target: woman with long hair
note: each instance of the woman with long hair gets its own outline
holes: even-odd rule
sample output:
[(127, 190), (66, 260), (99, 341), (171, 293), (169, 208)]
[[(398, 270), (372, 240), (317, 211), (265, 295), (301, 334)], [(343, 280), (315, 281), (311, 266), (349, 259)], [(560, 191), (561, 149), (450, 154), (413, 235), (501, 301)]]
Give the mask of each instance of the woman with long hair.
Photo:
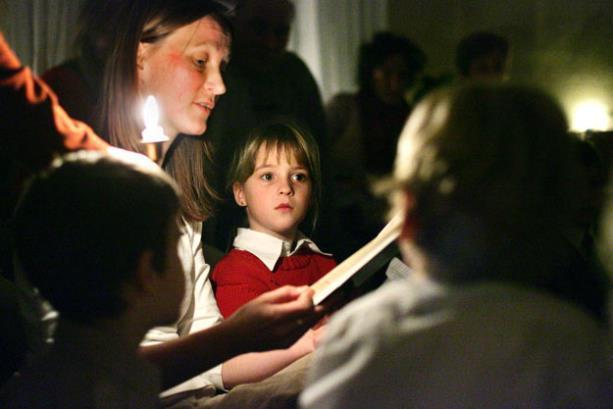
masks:
[[(209, 182), (210, 151), (206, 140), (202, 137), (217, 100), (226, 91), (221, 72), (229, 57), (232, 32), (227, 19), (225, 8), (212, 1), (146, 1), (136, 0), (123, 3), (119, 13), (114, 47), (106, 66), (105, 89), (102, 101), (102, 128), (114, 146), (142, 153), (144, 146), (140, 143), (141, 131), (144, 127), (139, 113), (145, 98), (152, 94), (157, 100), (161, 109), (160, 123), (169, 139), (163, 146), (160, 165), (176, 180), (182, 191), (183, 236), (180, 245), (180, 253), (189, 288), (177, 325), (156, 328), (147, 335), (144, 343), (158, 343), (176, 339), (192, 332), (218, 324), (221, 319), (209, 279), (209, 267), (204, 261), (201, 243), (201, 222), (211, 214), (216, 195)], [(213, 395), (216, 389), (230, 388), (237, 384), (262, 380), (311, 351), (314, 343), (311, 330), (288, 350), (240, 356), (167, 392), (168, 395), (193, 390), (209, 390)]]

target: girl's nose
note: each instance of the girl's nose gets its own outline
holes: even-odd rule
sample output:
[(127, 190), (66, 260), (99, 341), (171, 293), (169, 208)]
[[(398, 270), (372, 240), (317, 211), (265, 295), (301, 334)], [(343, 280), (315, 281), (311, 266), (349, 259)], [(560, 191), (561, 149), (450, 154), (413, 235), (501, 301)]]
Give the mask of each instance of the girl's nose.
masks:
[(291, 181), (288, 179), (283, 179), (280, 183), (279, 189), (279, 193), (289, 195), (293, 193), (293, 187)]

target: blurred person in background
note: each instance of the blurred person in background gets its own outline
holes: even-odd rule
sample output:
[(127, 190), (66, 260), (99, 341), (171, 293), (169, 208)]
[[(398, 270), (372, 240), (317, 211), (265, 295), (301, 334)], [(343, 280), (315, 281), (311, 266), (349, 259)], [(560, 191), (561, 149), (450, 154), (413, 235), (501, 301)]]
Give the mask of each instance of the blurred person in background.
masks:
[(78, 20), (76, 37), (74, 42), (75, 56), (57, 66), (51, 68), (43, 73), (41, 77), (46, 83), (50, 85), (58, 97), (60, 103), (72, 117), (92, 125), (97, 131), (97, 111), (103, 84), (104, 67), (113, 43), (114, 15), (117, 9), (117, 0), (86, 0), (83, 5)]
[(511, 51), (509, 41), (501, 35), (485, 31), (478, 31), (465, 36), (459, 43), (456, 50), (456, 68), (461, 80), (475, 80), (501, 82), (507, 80), (509, 75), (511, 60)]
[(343, 251), (337, 258), (342, 260), (374, 237), (383, 226), (386, 204), (371, 193), (371, 182), (391, 172), (398, 139), (401, 130), (412, 109), (406, 98), (406, 94), (420, 76), (426, 62), (425, 53), (409, 39), (386, 32), (382, 32), (375, 35), (371, 41), (360, 47), (358, 74), (359, 91), (355, 94), (343, 93), (334, 96), (326, 106), (327, 122), (332, 143), (332, 161), (334, 165), (334, 180), (337, 190), (336, 215), (343, 230), (348, 235)]

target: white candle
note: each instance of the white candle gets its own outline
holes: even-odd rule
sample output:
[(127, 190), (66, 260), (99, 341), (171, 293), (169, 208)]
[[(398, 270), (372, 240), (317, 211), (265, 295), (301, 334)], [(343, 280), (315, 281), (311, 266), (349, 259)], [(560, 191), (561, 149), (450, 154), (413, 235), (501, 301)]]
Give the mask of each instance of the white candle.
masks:
[(142, 143), (158, 143), (167, 141), (170, 139), (165, 135), (162, 127), (158, 125), (159, 117), (159, 109), (156, 101), (153, 96), (148, 96), (143, 107), (143, 112), (145, 127), (141, 134), (142, 136)]

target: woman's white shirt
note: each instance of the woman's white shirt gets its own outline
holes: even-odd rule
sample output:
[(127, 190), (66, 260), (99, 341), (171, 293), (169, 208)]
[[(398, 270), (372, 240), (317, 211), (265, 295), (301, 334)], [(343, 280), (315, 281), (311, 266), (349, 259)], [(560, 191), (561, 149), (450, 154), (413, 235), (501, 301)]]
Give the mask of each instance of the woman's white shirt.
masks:
[[(184, 221), (178, 249), (179, 256), (185, 273), (186, 283), (186, 293), (180, 309), (180, 319), (173, 325), (156, 327), (148, 331), (141, 345), (149, 345), (169, 341), (219, 324), (223, 318), (219, 311), (214, 295), (211, 283), (209, 279), (210, 267), (205, 261), (201, 242), (202, 224)], [(189, 380), (163, 392), (161, 396), (167, 396), (190, 390), (198, 389), (212, 385), (219, 389), (223, 389), (223, 384), (221, 376), (221, 364)]]

